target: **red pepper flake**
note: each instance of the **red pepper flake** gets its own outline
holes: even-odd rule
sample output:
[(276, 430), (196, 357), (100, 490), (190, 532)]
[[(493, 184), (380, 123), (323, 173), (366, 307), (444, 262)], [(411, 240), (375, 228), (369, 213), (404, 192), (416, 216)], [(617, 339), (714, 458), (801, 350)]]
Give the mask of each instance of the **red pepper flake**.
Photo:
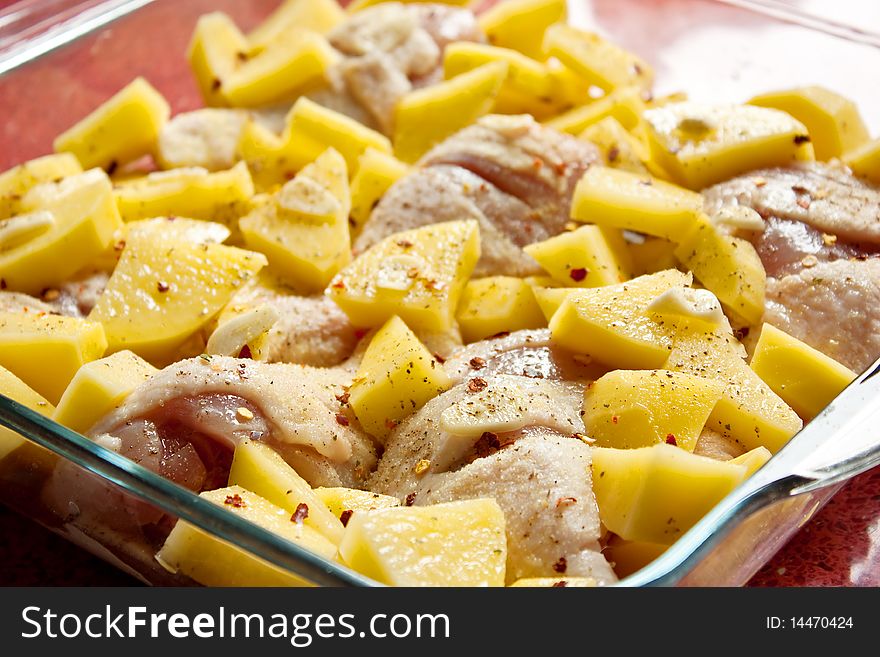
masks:
[(468, 391), (472, 393), (479, 392), (485, 390), (488, 386), (488, 382), (484, 379), (477, 377), (478, 378), (471, 379), (468, 384)]
[(567, 561), (566, 557), (562, 556), (552, 567), (555, 572), (562, 574), (567, 571)]
[(413, 505), (416, 497), (416, 493), (414, 492), (407, 495), (404, 502), (405, 506), (409, 507)]
[(677, 446), (677, 441), (675, 435), (671, 433), (667, 434), (665, 442), (670, 445)]
[(573, 497), (562, 497), (557, 500), (556, 504), (556, 508), (559, 508), (573, 505), (577, 503), (577, 499)]
[(474, 450), (477, 458), (484, 458), (493, 454), (501, 448), (501, 444), (499, 440), (498, 435), (492, 432), (484, 432), (474, 445)]
[(607, 157), (609, 163), (613, 163), (617, 161), (620, 155), (620, 150), (618, 146), (613, 146), (608, 150)]
[(555, 582), (552, 584), (552, 588), (564, 588), (568, 586), (567, 581), (563, 580), (562, 580)]
[(487, 362), (483, 358), (477, 357), (473, 357), (469, 362), (470, 367), (477, 370), (485, 368)]
[(535, 170), (540, 170), (543, 166), (543, 162), (540, 158), (536, 157), (533, 160), (532, 165)]
[(561, 176), (566, 174), (569, 165), (565, 162), (558, 162), (554, 165), (554, 169), (557, 174)]
[(246, 343), (241, 349), (238, 355), (238, 358), (248, 359), (252, 359), (253, 355), (251, 350)]
[(385, 421), (385, 427), (390, 430), (394, 429), (400, 424), (399, 420), (397, 420), (390, 418), (386, 418)]
[(163, 293), (168, 292), (170, 288), (170, 285), (166, 282), (161, 280), (157, 282), (157, 288), (158, 292)]
[(619, 417), (615, 415), (613, 415), (611, 419), (612, 423), (616, 425), (619, 421)]
[(811, 201), (808, 197), (804, 196), (799, 196), (796, 200), (796, 204), (801, 208), (806, 210), (810, 208)]
[(331, 288), (340, 290), (344, 290), (346, 286), (345, 287), (345, 283), (341, 280), (337, 280), (331, 283)]
[(213, 91), (217, 91), (221, 88), (222, 84), (222, 81), (218, 78), (214, 78), (212, 81), (211, 86), (211, 90)]
[(359, 329), (355, 329), (354, 333), (355, 337), (357, 340), (361, 340), (369, 331), (369, 329), (365, 328), (357, 328)]
[(346, 427), (350, 425), (350, 421), (347, 416), (342, 413), (337, 413), (335, 417), (337, 423), (342, 426), (346, 426)]
[(341, 404), (345, 405), (349, 403), (350, 395), (350, 391), (344, 391), (343, 393), (335, 396), (337, 401)]
[(353, 510), (348, 509), (343, 511), (340, 515), (340, 520), (344, 527), (346, 527), (348, 523), (354, 512)]
[(413, 243), (407, 240), (399, 240), (395, 243), (400, 247), (406, 249), (413, 247)]
[(246, 505), (244, 501), (239, 494), (235, 493), (237, 494), (227, 496), (224, 503), (228, 505), (232, 506), (236, 508), (244, 508)]
[(309, 506), (305, 503), (299, 503), (291, 517), (291, 521), (298, 524), (302, 523), (309, 515)]
[(576, 268), (571, 270), (570, 271), (570, 278), (576, 282), (580, 282), (584, 280), (588, 274), (588, 270), (585, 268)]
[(441, 365), (445, 363), (446, 359), (442, 356), (440, 354), (434, 353), (433, 356), (434, 360), (436, 360)]

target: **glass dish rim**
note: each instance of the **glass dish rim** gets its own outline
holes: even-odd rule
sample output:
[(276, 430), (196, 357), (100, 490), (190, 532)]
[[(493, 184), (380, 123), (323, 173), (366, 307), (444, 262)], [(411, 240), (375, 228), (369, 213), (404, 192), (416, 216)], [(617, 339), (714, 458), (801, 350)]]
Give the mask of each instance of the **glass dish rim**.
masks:
[[(326, 559), (224, 509), (147, 469), (5, 396), (0, 393), (0, 423), (59, 456), (120, 487), (127, 492), (179, 518), (276, 566), (318, 585), (370, 587), (385, 586), (336, 562)], [(157, 0), (73, 0), (72, 5), (89, 5), (88, 10), (72, 19), (47, 26), (47, 31), (0, 51), (0, 78), (21, 68), (118, 20), (152, 4)], [(693, 528), (682, 536), (665, 551), (663, 561), (674, 565), (666, 569), (652, 568), (648, 577), (642, 570), (610, 586), (641, 586), (674, 585), (686, 576), (700, 561), (686, 558), (695, 554), (694, 537), (700, 532), (708, 538), (699, 544), (699, 553), (704, 554), (725, 537), (714, 532), (737, 520), (744, 521), (755, 508), (741, 500), (729, 505), (737, 490), (726, 497)], [(703, 0), (765, 15), (770, 20), (791, 23), (812, 31), (823, 32), (854, 43), (880, 47), (880, 34), (806, 15), (774, 0)], [(0, 11), (0, 20), (23, 2), (14, 2)], [(880, 445), (876, 445), (874, 452), (880, 452)], [(769, 490), (771, 496), (780, 491)]]

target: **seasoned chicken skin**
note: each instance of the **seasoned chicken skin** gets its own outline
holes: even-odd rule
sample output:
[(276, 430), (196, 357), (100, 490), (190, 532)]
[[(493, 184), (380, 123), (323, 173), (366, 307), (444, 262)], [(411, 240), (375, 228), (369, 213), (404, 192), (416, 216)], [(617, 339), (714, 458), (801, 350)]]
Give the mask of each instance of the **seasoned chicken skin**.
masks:
[(705, 190), (703, 194), (710, 214), (727, 205), (741, 205), (753, 208), (764, 218), (764, 229), (743, 234), (755, 246), (767, 273), (765, 320), (857, 371), (865, 370), (880, 354), (880, 199), (880, 189), (856, 178), (840, 166), (812, 163), (792, 168), (757, 171)]
[(354, 244), (355, 252), (361, 252), (391, 234), (429, 224), (460, 219), (473, 219), (479, 222), (483, 248), (475, 276), (498, 274), (520, 276), (541, 273), (538, 264), (522, 251), (522, 247), (561, 233), (569, 219), (571, 197), (575, 186), (585, 170), (598, 159), (598, 151), (593, 145), (540, 125), (532, 117), (491, 115), (460, 131), (427, 153), (413, 172), (395, 183), (382, 198)]
[(600, 525), (591, 483), (591, 450), (579, 437), (584, 427), (580, 415), (583, 385), (505, 375), (472, 378), (435, 398), (403, 423), (390, 436), (378, 468), (369, 482), (369, 490), (398, 497), (416, 505), (493, 496), (506, 514), (508, 547), (507, 579), (511, 581), (523, 577), (552, 576), (562, 574), (592, 576), (605, 583), (616, 579), (599, 548)]

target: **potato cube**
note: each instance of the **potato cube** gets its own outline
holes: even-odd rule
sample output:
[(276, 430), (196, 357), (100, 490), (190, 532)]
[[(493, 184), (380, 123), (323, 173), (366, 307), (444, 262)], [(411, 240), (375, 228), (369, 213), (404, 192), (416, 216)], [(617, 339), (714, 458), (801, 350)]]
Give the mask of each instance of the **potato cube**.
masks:
[(349, 228), (350, 195), (345, 161), (339, 153), (331, 148), (305, 167), (273, 197), (272, 202), (261, 206), (240, 220), (240, 227), (248, 248), (264, 253), (268, 259), (270, 269), (298, 289), (310, 292), (323, 290), (334, 275), (351, 260), (351, 244)]
[(247, 57), (241, 64), (222, 81), (221, 94), (232, 107), (257, 107), (292, 99), (306, 90), (323, 83), (330, 68), (338, 62), (340, 56), (322, 34), (297, 27), (268, 44), (263, 49)]
[(307, 514), (302, 521), (314, 529), (334, 544), (338, 544), (343, 534), (343, 525), (316, 494), (305, 480), (271, 447), (257, 441), (243, 440), (236, 447), (229, 476), (229, 486), (239, 486), (253, 492), (291, 514), (295, 513), (300, 506), (305, 503)]
[(751, 369), (807, 422), (815, 417), (856, 378), (856, 374), (836, 361), (806, 344), (769, 324), (764, 324), (751, 361)]
[(618, 121), (625, 129), (631, 130), (640, 124), (642, 115), (645, 110), (645, 105), (638, 91), (632, 88), (622, 88), (586, 104), (582, 104), (564, 113), (545, 122), (547, 126), (563, 132), (575, 135), (581, 134), (584, 130), (606, 118), (611, 117)]
[(76, 157), (68, 153), (62, 153), (40, 157), (14, 167), (0, 174), (0, 219), (5, 219), (17, 214), (21, 211), (21, 200), (30, 189), (39, 184), (54, 182), (69, 176), (73, 176), (83, 172), (82, 167)]
[(653, 71), (642, 59), (594, 33), (584, 31), (562, 23), (558, 23), (548, 28), (544, 36), (544, 50), (547, 55), (555, 57), (568, 67), (590, 83), (607, 91), (627, 87), (636, 87), (642, 89), (650, 89), (654, 76)]
[(583, 226), (573, 231), (566, 232), (544, 241), (526, 246), (523, 250), (533, 258), (560, 284), (578, 287), (596, 287), (619, 283), (628, 279), (631, 266), (625, 244), (619, 232), (614, 229), (605, 229), (594, 226)]
[[(45, 416), (50, 417), (54, 411), (53, 405), (26, 384), (18, 377), (0, 365), (0, 393), (25, 406)], [(4, 427), (0, 427), (0, 463), (12, 452), (26, 443), (25, 439), (16, 432)]]
[(130, 221), (162, 216), (179, 216), (234, 225), (238, 218), (249, 211), (251, 198), (254, 193), (253, 181), (245, 163), (239, 163), (229, 170), (212, 172), (197, 168), (176, 169), (165, 172), (153, 172), (142, 178), (119, 184), (114, 191), (119, 211), (124, 221)]
[(198, 21), (188, 48), (187, 57), (206, 105), (217, 107), (225, 106), (227, 102), (222, 93), (223, 83), (236, 69), (241, 64), (241, 58), (247, 56), (250, 47), (246, 38), (229, 16), (221, 12), (212, 12), (201, 16)]
[(588, 169), (577, 185), (572, 204), (572, 217), (577, 220), (604, 226), (630, 230), (675, 241), (679, 240), (698, 221), (702, 208), (702, 199), (700, 195), (669, 183), (625, 171), (604, 167), (593, 166)]
[(565, 106), (566, 99), (558, 97), (556, 93), (559, 80), (551, 75), (547, 66), (512, 49), (470, 42), (456, 42), (447, 46), (444, 52), (444, 73), (447, 80), (491, 62), (505, 62), (508, 67), (508, 73), (500, 89), (492, 111), (496, 113), (511, 114), (529, 113), (539, 119), (546, 118)]
[(595, 441), (596, 446), (624, 449), (643, 447), (659, 443), (667, 443), (692, 452), (711, 412), (721, 397), (724, 387), (722, 383), (688, 374), (663, 370), (617, 370), (607, 374), (591, 384), (585, 393), (584, 418), (586, 434)]
[(408, 173), (409, 167), (392, 155), (368, 147), (358, 160), (357, 170), (351, 182), (351, 199), (350, 228), (352, 237), (356, 237), (369, 218), (373, 210), (387, 190), (398, 180)]
[(247, 35), (248, 41), (252, 50), (258, 50), (266, 47), (278, 38), (289, 34), (297, 29), (312, 30), (324, 34), (347, 18), (346, 13), (335, 0), (285, 0), (261, 23)]
[(88, 265), (108, 250), (121, 223), (109, 179), (103, 171), (93, 170), (85, 173), (71, 176), (58, 183), (44, 183), (31, 188), (20, 201), (23, 213), (36, 213), (50, 220), (46, 229), (24, 236), (0, 254), (0, 280), (5, 288), (38, 296), (43, 290), (60, 284)]
[(461, 294), (480, 257), (480, 237), (477, 221), (468, 220), (434, 224), (392, 235), (367, 250), (336, 275), (328, 288), (328, 293), (345, 312), (356, 326), (370, 327), (380, 325), (396, 314), (416, 330), (444, 332), (451, 328)]
[(157, 160), (163, 169), (200, 167), (212, 172), (232, 168), (237, 160), (237, 148), (248, 114), (240, 110), (213, 108), (206, 108), (175, 115), (161, 130), (158, 141)]
[(684, 235), (674, 254), (684, 266), (691, 270), (697, 279), (708, 289), (714, 293), (727, 309), (751, 326), (760, 323), (764, 310), (766, 275), (763, 265), (754, 247), (748, 241), (723, 233), (704, 216)]
[(880, 139), (876, 139), (865, 143), (865, 144), (845, 154), (843, 158), (844, 163), (851, 168), (853, 174), (859, 177), (864, 178), (876, 184), (880, 184)]
[(107, 349), (107, 341), (102, 325), (84, 319), (41, 313), (0, 313), (0, 366), (9, 370), (51, 403), (57, 404), (69, 382), (84, 364), (101, 357)]
[[(278, 586), (307, 586), (308, 582), (292, 572), (272, 565), (184, 521), (178, 521), (156, 557), (157, 561), (170, 572), (179, 572), (206, 586), (249, 587)], [(200, 497), (327, 559), (334, 559), (337, 547), (309, 525), (293, 521), (290, 512), (238, 486), (200, 493)]]
[(657, 296), (671, 289), (684, 288), (690, 285), (690, 277), (675, 270), (669, 270), (637, 278), (625, 283), (597, 288), (579, 290), (565, 299), (550, 322), (551, 335), (554, 342), (577, 353), (584, 354), (610, 366), (627, 369), (653, 369), (662, 367), (668, 356), (672, 343), (673, 327), (654, 321), (648, 312), (648, 307)]
[(678, 184), (693, 190), (699, 190), (749, 171), (766, 167), (787, 166), (799, 161), (815, 159), (806, 127), (786, 113), (767, 108), (744, 105), (706, 105), (687, 101), (648, 110), (644, 113), (653, 158), (669, 173)]
[(527, 282), (519, 278), (503, 276), (496, 276), (471, 280), (464, 289), (457, 313), (457, 320), (463, 338), (466, 343), (473, 342), (505, 332), (545, 327), (546, 321), (531, 289)]
[(400, 506), (400, 500), (390, 496), (363, 490), (340, 487), (320, 487), (313, 490), (315, 494), (325, 504), (336, 517), (342, 518), (343, 514), (346, 514), (345, 525), (354, 513), (395, 507)]
[(502, 61), (494, 61), (447, 81), (412, 91), (398, 101), (395, 112), (395, 121), (393, 142), (395, 155), (404, 162), (413, 163), (434, 146), (489, 112), (492, 108), (508, 72), (508, 64)]
[(143, 78), (137, 78), (131, 83), (75, 125), (57, 137), (54, 142), (55, 152), (69, 152), (75, 155), (85, 169), (100, 167), (112, 172), (119, 166), (145, 155), (155, 153), (160, 130), (170, 115), (170, 108), (165, 98)]
[(349, 392), (349, 403), (360, 423), (370, 434), (383, 440), (399, 422), (419, 409), (428, 401), (451, 386), (450, 379), (441, 366), (428, 350), (399, 317), (392, 317), (373, 337), (364, 355)]
[(588, 577), (567, 577), (551, 578), (538, 577), (534, 578), (521, 578), (508, 586), (520, 588), (524, 587), (531, 588), (590, 588), (598, 586), (597, 582), (594, 578)]
[(391, 508), (353, 515), (347, 527), (338, 551), (345, 563), (354, 569), (382, 583), (397, 586), (504, 586), (507, 553), (504, 514), (494, 499), (475, 499), (428, 506)]
[(60, 399), (53, 417), (55, 421), (80, 433), (85, 433), (99, 420), (123, 402), (126, 397), (137, 387), (159, 371), (131, 351), (120, 351), (110, 356), (86, 363), (76, 373)]
[(549, 323), (553, 316), (568, 296), (577, 292), (580, 288), (560, 287), (553, 287), (537, 285), (532, 285), (532, 290), (539, 307), (547, 322)]
[(495, 4), (479, 16), (479, 24), (486, 36), (489, 43), (496, 46), (514, 49), (534, 59), (545, 60), (543, 46), (545, 33), (550, 26), (566, 19), (567, 9), (565, 0), (508, 0)]
[(239, 147), (240, 155), (248, 164), (256, 182), (264, 189), (287, 182), (303, 167), (314, 160), (330, 146), (344, 157), (349, 171), (355, 171), (360, 156), (370, 147), (385, 153), (392, 153), (391, 143), (385, 136), (342, 114), (322, 106), (302, 96), (297, 101), (287, 116), (285, 128), (280, 137), (255, 121), (248, 122), (243, 131)]
[(648, 156), (643, 150), (641, 142), (624, 128), (619, 121), (612, 116), (608, 116), (589, 126), (580, 134), (579, 138), (593, 143), (599, 148), (607, 166), (644, 176), (651, 175), (645, 163)]
[(92, 321), (100, 322), (106, 331), (112, 352), (129, 349), (151, 362), (161, 364), (175, 360), (181, 355), (176, 352), (185, 341), (207, 324), (228, 302), (236, 290), (267, 264), (264, 255), (218, 244), (196, 244), (188, 242), (151, 238), (128, 239), (117, 266), (89, 316)]
[(725, 386), (724, 393), (709, 417), (708, 427), (731, 437), (748, 449), (763, 446), (775, 453), (804, 425), (797, 415), (744, 361), (744, 350), (729, 330), (693, 326), (677, 330), (674, 346), (664, 367), (670, 370), (686, 372), (702, 377), (721, 381)]
[(806, 126), (815, 152), (816, 159), (826, 161), (837, 158), (861, 145), (869, 139), (869, 133), (854, 102), (828, 89), (818, 86), (809, 86), (764, 94), (755, 97), (747, 102), (752, 105), (776, 109), (787, 113)]
[(594, 448), (592, 465), (594, 487), (601, 520), (605, 526), (623, 539), (666, 545), (672, 544), (746, 478), (746, 467), (697, 455), (664, 443), (637, 449)]

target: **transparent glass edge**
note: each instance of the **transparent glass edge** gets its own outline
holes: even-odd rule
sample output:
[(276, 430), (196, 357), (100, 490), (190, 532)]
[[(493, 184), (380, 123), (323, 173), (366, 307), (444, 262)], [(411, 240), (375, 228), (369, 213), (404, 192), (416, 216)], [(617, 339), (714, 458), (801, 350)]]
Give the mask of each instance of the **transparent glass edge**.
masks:
[(107, 0), (97, 5), (90, 7), (72, 19), (58, 23), (32, 38), (26, 39), (14, 44), (7, 50), (0, 53), (0, 76), (21, 67), (34, 60), (76, 40), (92, 32), (153, 2), (155, 0)]
[(319, 585), (370, 587), (380, 584), (341, 565), (323, 558), (257, 525), (231, 513), (122, 456), (104, 448), (87, 438), (0, 394), (0, 424), (67, 460), (120, 487), (127, 492), (183, 520), (262, 559)]

